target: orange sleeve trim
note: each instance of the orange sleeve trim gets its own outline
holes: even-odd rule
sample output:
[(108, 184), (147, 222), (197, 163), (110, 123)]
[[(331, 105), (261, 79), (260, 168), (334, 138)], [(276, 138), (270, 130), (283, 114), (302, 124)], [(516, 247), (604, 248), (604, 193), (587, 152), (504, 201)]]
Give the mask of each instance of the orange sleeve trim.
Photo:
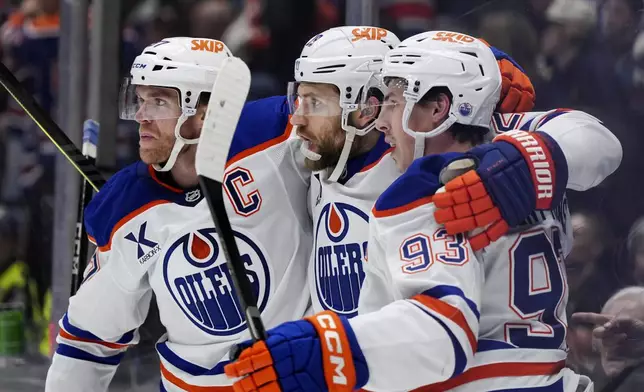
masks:
[(393, 151), (393, 147), (388, 149), (387, 149), (377, 161), (376, 159), (376, 161), (361, 169), (360, 172), (365, 172), (371, 169), (379, 163), (385, 156)]
[(372, 209), (372, 214), (377, 218), (387, 217), (397, 215), (411, 210), (421, 206), (427, 204), (431, 203), (433, 196), (427, 196), (404, 205), (390, 209), (384, 210), (376, 210), (375, 205)]
[(173, 187), (165, 183), (158, 179), (156, 172), (151, 164), (148, 167), (148, 171), (153, 180), (163, 187), (172, 191), (172, 192), (179, 193), (183, 193), (183, 190), (175, 187)]
[(161, 363), (160, 368), (163, 379), (164, 378), (169, 382), (181, 389), (185, 391), (192, 392), (234, 392), (233, 386), (197, 386), (189, 384), (170, 372), (169, 370), (164, 367), (163, 363)]
[(89, 241), (95, 245), (97, 244), (96, 239), (90, 235), (88, 233), (87, 237)]
[(170, 203), (170, 201), (166, 200), (155, 200), (155, 201), (148, 203), (126, 215), (125, 217), (118, 221), (112, 230), (109, 240), (107, 244), (99, 247), (100, 252), (105, 252), (110, 250), (113, 237), (116, 231), (120, 229), (124, 224), (151, 208), (160, 205)]
[(126, 344), (113, 343), (95, 340), (83, 338), (78, 337), (67, 332), (63, 329), (60, 329), (59, 335), (66, 339), (76, 341), (97, 344), (113, 349), (121, 349), (126, 348), (130, 345)]
[(240, 152), (227, 161), (226, 168), (241, 160), (249, 156), (269, 148), (275, 145), (282, 143), (288, 139), (292, 131), (292, 126), (290, 122), (290, 114), (289, 117), (289, 121), (285, 130), (281, 135), (246, 150)]
[(456, 307), (449, 304), (448, 303), (427, 295), (420, 294), (413, 297), (412, 298), (425, 306), (457, 324), (465, 333), (471, 347), (472, 353), (476, 353), (477, 345), (477, 339), (461, 310)]
[(440, 392), (452, 389), (462, 385), (476, 381), (490, 378), (503, 377), (537, 376), (546, 375), (554, 375), (560, 372), (565, 366), (565, 361), (541, 363), (497, 363), (479, 366), (469, 369), (459, 376), (443, 382), (421, 387), (412, 391), (415, 392)]

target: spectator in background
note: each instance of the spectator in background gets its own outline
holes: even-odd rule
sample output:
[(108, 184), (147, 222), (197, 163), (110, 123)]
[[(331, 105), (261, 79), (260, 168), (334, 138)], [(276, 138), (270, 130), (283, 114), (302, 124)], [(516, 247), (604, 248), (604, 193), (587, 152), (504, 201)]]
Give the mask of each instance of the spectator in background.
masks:
[(638, 25), (640, 22), (641, 14), (644, 4), (642, 0), (602, 0), (599, 7), (598, 42), (602, 47), (602, 51), (615, 58), (629, 54), (638, 31)]
[(644, 287), (644, 217), (641, 217), (633, 224), (627, 238), (627, 250), (629, 259), (633, 262), (633, 276), (636, 284)]
[(223, 40), (234, 54), (242, 58), (248, 63), (252, 73), (252, 79), (249, 100), (275, 95), (284, 94), (287, 83), (293, 79), (293, 63), (300, 53), (303, 46), (316, 34), (341, 23), (339, 6), (332, 0), (271, 0), (269, 4), (256, 0), (245, 0), (244, 9), (224, 34)]
[(530, 78), (536, 77), (536, 58), (539, 48), (539, 38), (536, 31), (529, 21), (527, 17), (515, 11), (494, 11), (496, 12), (486, 13), (481, 19), (479, 25), (479, 36), (495, 47), (511, 55), (526, 72)]
[[(592, 64), (588, 64), (586, 56), (589, 46), (592, 29), (595, 25), (597, 18), (595, 4), (586, 0), (554, 0), (547, 9), (546, 16), (548, 23), (541, 38), (541, 47), (537, 59), (537, 77), (534, 81), (537, 98), (536, 107), (540, 109), (555, 107), (574, 107), (584, 103), (589, 98), (586, 90), (589, 85), (595, 88), (602, 82), (598, 80), (590, 80)], [(594, 90), (593, 95), (598, 93)]]
[[(631, 63), (633, 47), (636, 38), (644, 4), (643, 0), (603, 0), (598, 2), (598, 21), (591, 47), (588, 52), (587, 61), (591, 66), (590, 84), (593, 88), (584, 91), (585, 97), (593, 99), (587, 103), (605, 107), (621, 116), (627, 114), (629, 95), (632, 81), (630, 73), (623, 70), (625, 64)], [(594, 82), (598, 86), (593, 86)]]
[(192, 5), (190, 10), (189, 33), (188, 35), (192, 37), (200, 37), (221, 40), (225, 31), (233, 20), (234, 14), (234, 8), (231, 0), (199, 0)]
[(630, 116), (634, 121), (639, 122), (644, 121), (644, 32), (640, 32), (637, 36), (633, 44), (631, 55), (626, 57), (623, 56), (616, 64), (616, 72), (619, 82), (618, 88), (623, 92), (624, 108), (629, 112)]
[(392, 32), (402, 40), (413, 35), (433, 29), (433, 21), (437, 17), (434, 0), (380, 0), (378, 4), (380, 8), (379, 13), (379, 26), (380, 26)]
[[(571, 215), (571, 224), (573, 231), (573, 248), (565, 260), (566, 272), (569, 290), (568, 315), (576, 311), (599, 312), (603, 304), (612, 294), (614, 286), (602, 270), (602, 264), (608, 264), (605, 258), (607, 251), (610, 247), (610, 233), (604, 221), (599, 215), (586, 212), (578, 212)], [(570, 351), (567, 361), (567, 365), (579, 373), (592, 377), (600, 360), (598, 354), (593, 350), (592, 337), (593, 326), (586, 323), (570, 320), (566, 338)]]
[(553, 0), (529, 0), (529, 3), (527, 7), (527, 16), (529, 20), (539, 36), (542, 34), (547, 27), (549, 23), (546, 16), (546, 13), (551, 4), (552, 4)]
[(569, 288), (568, 314), (582, 310), (595, 312), (599, 310), (604, 303), (614, 291), (617, 284), (615, 276), (611, 276), (610, 270), (612, 260), (606, 255), (612, 246), (611, 233), (604, 218), (597, 213), (585, 212), (577, 212), (572, 214), (571, 221), (573, 232), (573, 248), (565, 260), (566, 271)]
[(566, 337), (566, 343), (568, 347), (568, 355), (566, 359), (566, 366), (572, 369), (576, 372), (592, 378), (597, 371), (597, 367), (601, 365), (599, 355), (593, 348), (593, 331), (594, 325), (587, 323), (578, 321), (574, 319), (569, 319)]
[[(617, 392), (632, 392), (641, 391), (644, 384), (644, 324), (644, 287), (635, 286), (625, 288), (614, 294), (603, 307), (601, 313), (577, 313), (572, 316), (572, 321), (576, 323), (586, 323), (594, 327), (593, 331), (594, 347), (599, 354), (601, 367), (597, 367), (593, 380), (597, 383), (598, 389), (602, 387)], [(612, 388), (613, 384), (617, 388)], [(610, 389), (607, 384), (611, 385)]]

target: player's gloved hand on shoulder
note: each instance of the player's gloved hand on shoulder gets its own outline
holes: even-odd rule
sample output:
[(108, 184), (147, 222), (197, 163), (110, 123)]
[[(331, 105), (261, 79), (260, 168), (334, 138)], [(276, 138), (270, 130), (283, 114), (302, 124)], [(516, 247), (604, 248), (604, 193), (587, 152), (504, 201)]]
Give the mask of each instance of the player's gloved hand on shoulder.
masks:
[[(507, 232), (509, 228), (522, 224), (534, 210), (547, 210), (556, 207), (563, 199), (568, 179), (568, 169), (566, 160), (562, 150), (550, 136), (542, 132), (529, 132), (514, 130), (497, 136), (492, 143), (477, 146), (468, 151), (464, 156), (470, 160), (456, 160), (446, 165), (441, 174), (441, 179), (445, 185), (445, 192), (434, 195), (433, 199), (436, 209), (434, 219), (440, 224), (444, 224), (448, 234), (464, 233), (480, 227), (485, 230), (468, 238), (474, 250), (481, 249)], [(472, 162), (477, 166), (461, 176), (463, 162)], [(453, 178), (452, 171), (457, 177)]]
[(225, 373), (231, 379), (241, 378), (234, 383), (234, 391), (239, 392), (249, 392), (254, 391), (269, 392), (322, 391), (326, 390), (348, 392), (359, 389), (366, 384), (369, 375), (366, 361), (348, 321), (332, 312), (326, 311), (301, 320), (289, 322), (267, 331), (267, 340), (254, 343), (247, 341), (240, 344), (242, 351), (236, 361), (225, 366)]
[(535, 90), (528, 76), (520, 65), (506, 53), (490, 45), (482, 39), (482, 41), (488, 45), (494, 54), (500, 69), (502, 80), (502, 85), (501, 98), (497, 106), (495, 111), (502, 113), (525, 112), (531, 111), (535, 104)]

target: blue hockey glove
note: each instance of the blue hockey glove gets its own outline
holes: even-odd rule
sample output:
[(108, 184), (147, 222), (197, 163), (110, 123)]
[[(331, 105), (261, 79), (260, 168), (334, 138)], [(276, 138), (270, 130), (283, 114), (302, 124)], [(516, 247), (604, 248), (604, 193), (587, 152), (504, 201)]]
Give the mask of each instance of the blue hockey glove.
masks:
[(230, 378), (241, 378), (234, 383), (235, 392), (249, 392), (258, 391), (267, 392), (326, 391), (351, 392), (365, 385), (369, 377), (366, 361), (348, 321), (327, 310), (305, 319), (286, 323), (267, 331), (267, 340), (254, 343), (248, 341), (240, 344), (242, 351), (237, 360), (225, 366), (225, 373)]
[[(559, 205), (564, 196), (568, 178), (568, 168), (564, 154), (555, 141), (548, 135), (542, 132), (528, 132), (517, 130), (507, 132), (496, 137), (493, 142), (475, 147), (466, 154), (470, 162), (475, 162), (476, 168), (445, 183), (445, 192), (434, 195), (433, 201), (437, 208), (434, 216), (437, 222), (444, 225), (449, 234), (463, 233), (479, 228), (486, 228), (482, 233), (469, 237), (473, 250), (481, 249), (507, 232), (509, 228), (517, 226), (524, 222), (534, 210), (547, 210)], [(443, 170), (449, 170), (450, 164)]]

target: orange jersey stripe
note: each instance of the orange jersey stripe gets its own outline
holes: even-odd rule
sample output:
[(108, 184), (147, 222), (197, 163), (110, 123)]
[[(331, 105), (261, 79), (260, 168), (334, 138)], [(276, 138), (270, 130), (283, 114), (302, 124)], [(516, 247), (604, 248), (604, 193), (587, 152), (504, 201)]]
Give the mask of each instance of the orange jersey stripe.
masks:
[(161, 374), (165, 379), (183, 390), (190, 392), (234, 392), (233, 386), (197, 386), (189, 384), (177, 377), (164, 367), (163, 362), (160, 365)]
[(170, 203), (170, 201), (166, 200), (156, 200), (146, 204), (139, 208), (133, 211), (117, 222), (117, 223), (112, 230), (109, 240), (107, 244), (102, 246), (99, 246), (99, 250), (103, 252), (109, 251), (111, 248), (111, 243), (115, 232), (119, 229), (126, 223), (137, 216), (141, 214), (147, 210), (158, 205)]
[(59, 335), (65, 339), (77, 341), (97, 344), (113, 349), (123, 349), (129, 346), (126, 344), (113, 343), (95, 340), (83, 338), (78, 337), (69, 333), (63, 329), (60, 329)]
[(249, 156), (269, 148), (285, 141), (288, 139), (292, 131), (292, 126), (290, 123), (290, 115), (289, 117), (289, 121), (285, 130), (283, 134), (279, 136), (269, 140), (256, 146), (243, 151), (237, 154), (227, 161), (226, 167), (229, 167), (235, 163)]
[(388, 149), (387, 149), (379, 159), (365, 167), (360, 170), (360, 172), (365, 172), (371, 169), (381, 161), (385, 156), (393, 151), (393, 147)]
[(443, 392), (471, 382), (490, 378), (501, 377), (543, 376), (555, 375), (561, 371), (565, 365), (565, 361), (545, 363), (497, 363), (479, 366), (469, 369), (459, 376), (443, 382), (417, 388), (412, 392)]
[(405, 205), (390, 209), (384, 210), (376, 210), (374, 205), (374, 208), (372, 210), (373, 215), (377, 218), (387, 217), (397, 215), (421, 206), (432, 202), (432, 196), (427, 196)]
[(149, 173), (153, 180), (163, 187), (172, 191), (173, 192), (177, 193), (181, 193), (184, 191), (183, 190), (169, 185), (164, 183), (158, 179), (156, 172), (152, 165), (149, 165), (148, 168)]
[(477, 343), (477, 339), (470, 327), (463, 313), (457, 308), (443, 301), (427, 295), (420, 294), (411, 298), (447, 318), (459, 325), (466, 334), (473, 353), (476, 353)]

